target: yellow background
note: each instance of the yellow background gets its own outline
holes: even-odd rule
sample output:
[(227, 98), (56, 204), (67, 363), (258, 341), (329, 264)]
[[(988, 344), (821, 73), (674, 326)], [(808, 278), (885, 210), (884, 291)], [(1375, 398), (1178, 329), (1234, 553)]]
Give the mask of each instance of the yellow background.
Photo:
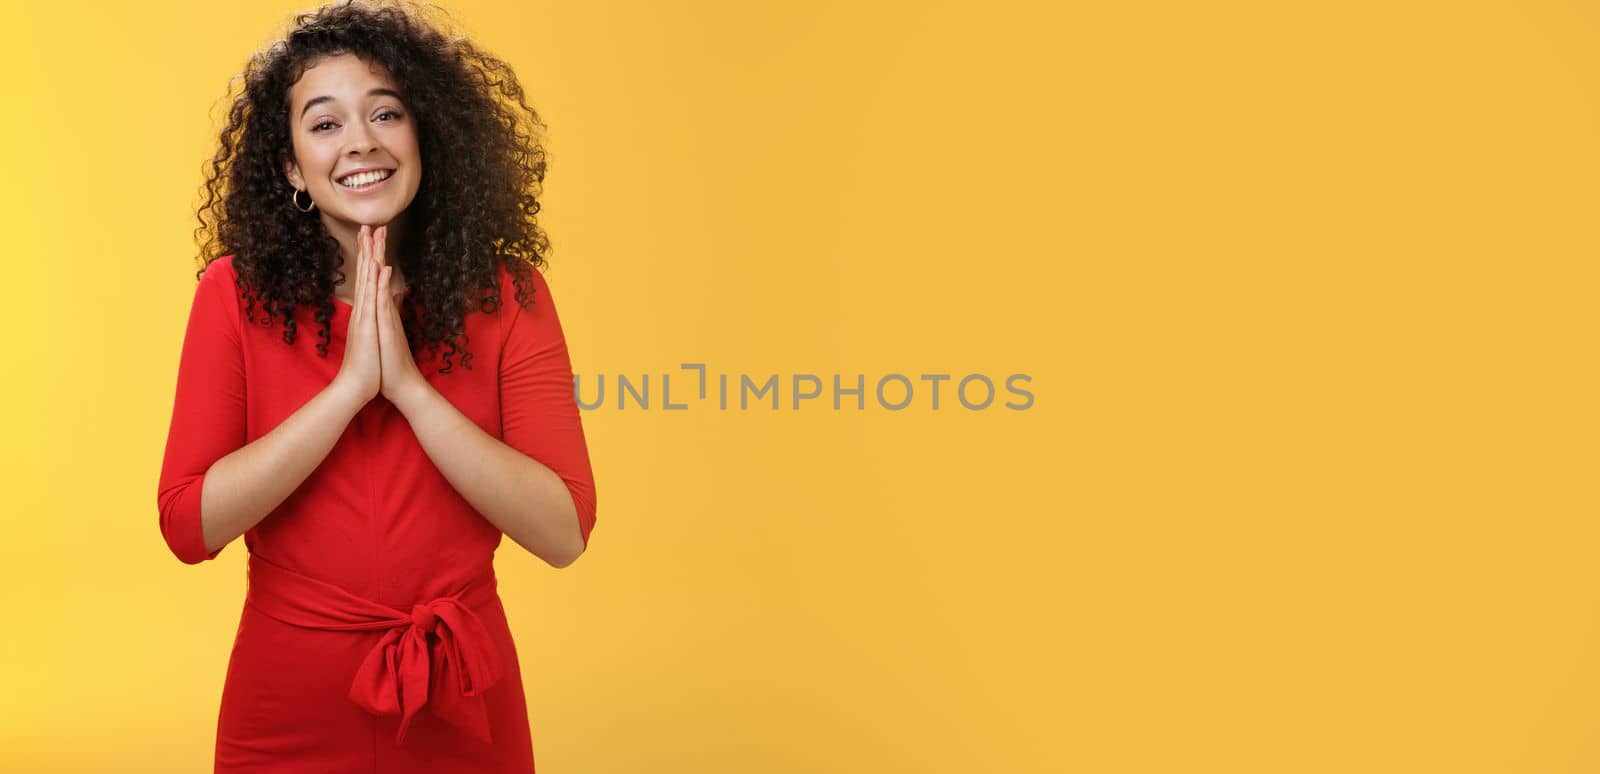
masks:
[[(1600, 594), (1595, 350), (1600, 9), (1582, 2), (833, 2), (452, 2), (462, 29), (511, 62), (550, 127), (545, 223), (554, 243), (549, 277), (580, 374), (658, 374), (703, 361), (714, 374), (920, 374), (1031, 374), (1032, 409), (965, 411), (944, 392), (940, 411), (830, 408), (585, 411), (600, 517), (587, 555), (558, 572), (506, 541), (497, 563), (522, 662), (540, 772), (1581, 772), (1600, 767)], [(242, 540), (204, 566), (180, 565), (159, 537), (155, 492), (194, 273), (193, 213), (229, 79), (299, 4), (203, 2), (11, 5), (0, 31), (6, 351), (0, 665), (0, 762), (19, 771), (209, 771), (218, 700), (246, 582)]]

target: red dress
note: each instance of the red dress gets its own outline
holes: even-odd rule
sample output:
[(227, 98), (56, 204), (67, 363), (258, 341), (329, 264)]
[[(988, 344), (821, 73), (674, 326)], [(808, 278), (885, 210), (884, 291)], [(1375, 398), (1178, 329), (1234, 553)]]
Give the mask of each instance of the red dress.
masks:
[[(457, 493), (429, 458), (398, 409), (380, 395), (359, 411), (325, 459), (285, 501), (245, 534), (249, 583), (220, 701), (214, 770), (265, 772), (530, 772), (534, 770), (529, 724), (514, 642), (497, 592), (492, 560), (503, 534)], [(207, 265), (194, 296), (179, 367), (174, 408), (158, 489), (159, 528), (176, 558), (193, 565), (218, 556), (205, 550), (199, 510), (206, 472), (214, 461), (269, 432), (331, 382), (342, 364), (344, 335), (353, 308), (336, 299), (326, 358), (315, 352), (320, 328), (310, 308), (297, 309), (297, 341), (285, 344), (281, 317), (265, 325), (260, 302), (247, 322), (232, 255)], [(419, 352), (417, 365), (436, 390), (487, 433), (549, 467), (563, 479), (573, 499), (585, 545), (595, 522), (596, 495), (564, 337), (545, 277), (533, 269), (533, 307), (522, 309), (508, 268), (499, 268), (501, 307), (492, 315), (472, 306), (463, 323), (473, 357), (469, 371), (453, 353), (451, 373), (438, 374), (442, 353)]]

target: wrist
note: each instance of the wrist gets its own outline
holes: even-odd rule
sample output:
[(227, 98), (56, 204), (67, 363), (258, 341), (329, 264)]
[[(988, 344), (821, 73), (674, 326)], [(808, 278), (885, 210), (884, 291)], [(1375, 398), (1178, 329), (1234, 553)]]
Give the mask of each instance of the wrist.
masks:
[(398, 391), (390, 400), (404, 415), (422, 406), (430, 396), (434, 389), (426, 380), (419, 379), (410, 383), (403, 389)]
[(323, 391), (334, 398), (352, 417), (360, 411), (367, 401), (349, 381), (336, 376)]

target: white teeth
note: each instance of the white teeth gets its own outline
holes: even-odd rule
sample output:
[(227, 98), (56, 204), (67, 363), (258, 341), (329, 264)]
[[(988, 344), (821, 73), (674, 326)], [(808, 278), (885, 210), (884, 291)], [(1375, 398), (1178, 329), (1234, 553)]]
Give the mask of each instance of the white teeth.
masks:
[(337, 181), (346, 187), (356, 188), (371, 184), (385, 179), (392, 174), (392, 170), (378, 170), (370, 172), (363, 173), (347, 177)]

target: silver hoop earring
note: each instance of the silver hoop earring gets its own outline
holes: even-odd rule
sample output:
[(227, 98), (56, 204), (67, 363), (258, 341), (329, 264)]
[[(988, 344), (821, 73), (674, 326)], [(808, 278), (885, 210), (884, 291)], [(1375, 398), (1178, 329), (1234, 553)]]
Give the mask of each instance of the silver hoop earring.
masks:
[[(315, 209), (315, 203), (312, 199), (308, 207), (302, 208), (298, 202), (298, 196), (301, 191), (297, 188), (292, 191), (291, 198), (292, 203), (297, 210), (301, 212), (310, 212)], [(309, 192), (306, 192), (309, 201), (310, 199)]]

